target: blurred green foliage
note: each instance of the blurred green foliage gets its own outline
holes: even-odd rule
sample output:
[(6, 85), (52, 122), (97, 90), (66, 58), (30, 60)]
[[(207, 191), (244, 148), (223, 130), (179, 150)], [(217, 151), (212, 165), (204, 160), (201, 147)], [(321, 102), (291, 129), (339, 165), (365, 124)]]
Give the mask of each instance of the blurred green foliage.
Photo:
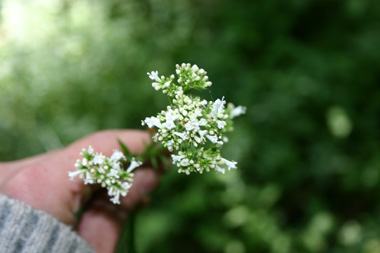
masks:
[(184, 176), (172, 171), (165, 175), (148, 208), (141, 212), (137, 221), (137, 247), (142, 252), (222, 252), (229, 253), (262, 252), (284, 253), (289, 252), (380, 252), (380, 88), (380, 0), (291, 0), (287, 1), (265, 0), (230, 1), (226, 0), (116, 0), (78, 1), (56, 0), (3, 0), (1, 4), (0, 51), (0, 160), (7, 161), (62, 147), (91, 132), (109, 128), (140, 128), (141, 119), (154, 114), (167, 104), (167, 99), (152, 89), (145, 72), (156, 70), (166, 75), (173, 73), (175, 63), (190, 62), (206, 69), (213, 84), (207, 98), (214, 99), (225, 96), (226, 100), (247, 106), (247, 115), (237, 120), (236, 129), (225, 152), (226, 157), (239, 162), (239, 169), (224, 175), (213, 174)]

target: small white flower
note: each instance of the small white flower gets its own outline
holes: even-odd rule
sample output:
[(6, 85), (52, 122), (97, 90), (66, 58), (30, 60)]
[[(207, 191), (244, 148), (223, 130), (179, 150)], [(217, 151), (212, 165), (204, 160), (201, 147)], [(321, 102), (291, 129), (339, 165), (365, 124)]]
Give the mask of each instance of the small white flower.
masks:
[(143, 162), (137, 161), (134, 160), (136, 159), (132, 159), (131, 163), (127, 170), (128, 174), (129, 173), (133, 170), (143, 164), (141, 163)]
[(114, 178), (119, 178), (119, 175), (120, 171), (116, 169), (111, 169), (109, 173), (108, 172), (107, 177)]
[(230, 117), (233, 118), (234, 118), (241, 115), (246, 113), (246, 107), (241, 106), (237, 106), (237, 107), (232, 109), (230, 113)]
[(110, 156), (110, 161), (118, 161), (126, 159), (122, 152), (118, 151), (119, 150), (114, 150), (114, 151), (111, 157)]
[(181, 139), (186, 140), (187, 136), (187, 134), (183, 132), (181, 133), (177, 132), (173, 132), (173, 134), (179, 136)]
[(117, 192), (116, 193), (114, 197), (110, 199), (111, 202), (115, 204), (120, 204), (120, 192), (119, 191)]
[(207, 125), (207, 121), (203, 118), (201, 119), (200, 119), (198, 124), (201, 126), (206, 126)]
[[(203, 139), (197, 136), (194, 136), (194, 138), (197, 143), (201, 143)], [(195, 146), (197, 147), (198, 145), (197, 146), (195, 142), (194, 145)]]
[(215, 170), (224, 174), (225, 174), (225, 169), (223, 169), (217, 165), (215, 166)]
[(223, 129), (227, 124), (225, 121), (218, 120), (217, 123), (217, 125), (219, 129)]
[(152, 128), (154, 126), (158, 128), (161, 128), (162, 126), (160, 120), (158, 118), (151, 116), (153, 117), (148, 117), (142, 122), (144, 122), (149, 126), (147, 127)]
[(80, 175), (80, 174), (85, 172), (85, 170), (76, 170), (78, 171), (68, 172), (68, 175), (71, 181), (73, 181), (76, 176)]
[(173, 146), (174, 142), (171, 138), (170, 140), (165, 144), (169, 147)]
[(175, 92), (175, 95), (181, 97), (183, 95), (183, 91), (181, 90), (179, 90)]
[(193, 121), (197, 120), (198, 117), (202, 116), (202, 110), (201, 110), (198, 108), (197, 107), (189, 117), (191, 121)]
[(207, 133), (209, 131), (205, 130), (199, 130), (198, 132), (201, 138), (205, 138), (204, 137)]
[(90, 147), (89, 145), (88, 152), (87, 150), (88, 154), (92, 155), (90, 154), (93, 154), (94, 150), (91, 145)]
[(122, 167), (122, 166), (121, 162), (117, 161), (112, 162), (113, 161), (110, 161), (111, 163), (111, 167), (119, 171), (121, 171)]
[(188, 113), (185, 109), (181, 108), (180, 111), (181, 112), (183, 116), (187, 116)]
[(87, 166), (88, 164), (88, 160), (85, 158), (82, 159), (82, 164), (83, 166)]
[(170, 130), (174, 128), (175, 128), (176, 125), (175, 125), (173, 121), (169, 120), (167, 120), (164, 124), (166, 128)]
[[(127, 182), (123, 182), (121, 185), (122, 189), (127, 190), (129, 190), (131, 188), (132, 184)], [(124, 194), (123, 196), (125, 196)]]
[(117, 188), (119, 187), (114, 186), (110, 186), (108, 190), (108, 195), (111, 196), (115, 196), (109, 200), (115, 204), (120, 204), (120, 195), (125, 196), (127, 194), (128, 190), (122, 189)]
[(86, 176), (84, 180), (84, 184), (92, 184), (96, 181), (93, 180), (95, 179), (93, 175), (88, 171), (86, 171), (85, 174)]
[(158, 75), (158, 71), (152, 71), (150, 74), (149, 72), (147, 73), (150, 79), (154, 81), (159, 82), (161, 81)]
[(228, 170), (235, 169), (236, 169), (236, 164), (238, 163), (234, 161), (230, 161), (226, 159), (222, 158), (221, 160), (223, 164), (225, 164), (228, 168)]
[(95, 165), (100, 165), (104, 163), (105, 157), (105, 155), (104, 157), (101, 153), (99, 154), (95, 154), (95, 155), (92, 161)]
[(185, 167), (190, 165), (189, 161), (190, 160), (186, 158), (181, 160), (180, 165)]
[(215, 136), (207, 135), (206, 136), (211, 142), (215, 144), (218, 143), (218, 139), (217, 136), (213, 135)]
[(198, 66), (195, 64), (194, 64), (191, 69), (196, 72), (197, 71), (199, 70)]
[(175, 111), (171, 110), (170, 109), (167, 113), (166, 111), (165, 118), (166, 122), (164, 123), (167, 129), (170, 129), (168, 130), (175, 128), (175, 126), (174, 121), (178, 119), (179, 117), (179, 116)]
[(213, 103), (213, 105), (210, 115), (214, 118), (218, 117), (223, 111), (224, 105), (225, 103), (224, 98), (223, 96), (222, 100), (218, 99)]
[(192, 120), (185, 124), (185, 127), (187, 131), (198, 130), (199, 128), (199, 121), (195, 120)]
[(176, 163), (186, 157), (185, 155), (176, 155), (172, 154), (171, 156), (173, 163)]

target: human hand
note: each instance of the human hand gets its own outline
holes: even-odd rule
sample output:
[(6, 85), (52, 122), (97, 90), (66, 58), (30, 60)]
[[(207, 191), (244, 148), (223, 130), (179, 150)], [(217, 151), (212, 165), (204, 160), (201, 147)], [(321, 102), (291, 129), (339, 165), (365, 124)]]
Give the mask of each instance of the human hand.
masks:
[[(108, 156), (112, 154), (113, 149), (120, 149), (117, 140), (121, 140), (129, 149), (132, 153), (144, 151), (144, 143), (150, 143), (150, 135), (142, 131), (126, 130), (109, 130), (95, 133), (82, 139), (63, 149), (18, 161), (0, 164), (0, 192), (10, 197), (24, 202), (37, 209), (45, 211), (64, 223), (75, 227), (79, 235), (91, 245), (96, 252), (114, 252), (121, 230), (130, 210), (144, 200), (146, 196), (158, 184), (158, 176), (151, 168), (139, 168), (135, 173), (133, 185), (125, 198), (121, 198), (121, 205), (115, 205), (110, 202), (107, 193), (94, 185), (84, 185), (82, 180), (69, 181), (67, 172), (72, 170), (82, 148), (91, 146), (98, 152)], [(75, 214), (86, 202), (86, 208), (78, 221)]]

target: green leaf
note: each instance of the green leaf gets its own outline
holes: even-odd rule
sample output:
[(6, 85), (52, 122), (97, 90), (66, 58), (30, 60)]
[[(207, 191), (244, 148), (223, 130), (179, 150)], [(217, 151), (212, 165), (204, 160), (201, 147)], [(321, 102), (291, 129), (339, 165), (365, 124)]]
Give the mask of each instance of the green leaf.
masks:
[(158, 165), (157, 158), (155, 157), (151, 157), (150, 160), (151, 163), (153, 168), (156, 169), (158, 169)]
[(158, 157), (160, 159), (160, 163), (162, 164), (164, 168), (168, 167), (168, 159), (165, 155), (161, 154), (159, 154)]
[(126, 156), (129, 161), (132, 157), (132, 155), (128, 148), (127, 148), (123, 142), (119, 139), (118, 138), (118, 142), (123, 152)]

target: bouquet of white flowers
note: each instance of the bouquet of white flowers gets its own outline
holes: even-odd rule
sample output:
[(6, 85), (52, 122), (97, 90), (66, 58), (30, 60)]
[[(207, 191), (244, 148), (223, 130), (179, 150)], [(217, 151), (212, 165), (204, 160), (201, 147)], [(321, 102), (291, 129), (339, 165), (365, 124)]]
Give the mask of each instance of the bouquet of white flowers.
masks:
[[(228, 140), (226, 133), (233, 130), (233, 118), (245, 113), (246, 108), (241, 106), (236, 107), (230, 103), (226, 106), (225, 98), (208, 101), (187, 93), (191, 90), (204, 90), (212, 85), (208, 78), (206, 71), (196, 65), (182, 64), (176, 66), (176, 73), (169, 77), (159, 76), (157, 70), (147, 74), (152, 81), (152, 85), (156, 90), (160, 90), (169, 97), (170, 105), (156, 116), (148, 117), (142, 121), (142, 125), (156, 130), (152, 137), (154, 142), (148, 146), (143, 154), (132, 156), (126, 146), (120, 143), (124, 154), (116, 149), (110, 158), (94, 152), (91, 146), (81, 152), (82, 159), (78, 159), (75, 165), (76, 171), (68, 173), (71, 180), (78, 176), (83, 179), (85, 184), (99, 184), (107, 189), (112, 202), (116, 204), (120, 203), (119, 198), (126, 195), (133, 182), (133, 175), (132, 171), (146, 161), (151, 161), (154, 168), (158, 158), (162, 158), (162, 152), (166, 149), (171, 152), (172, 163), (178, 167), (178, 172), (189, 175), (192, 171), (202, 173), (212, 171), (223, 173), (227, 170), (236, 169), (237, 162), (228, 160), (222, 157), (221, 148)], [(123, 168), (126, 163), (128, 167)]]

